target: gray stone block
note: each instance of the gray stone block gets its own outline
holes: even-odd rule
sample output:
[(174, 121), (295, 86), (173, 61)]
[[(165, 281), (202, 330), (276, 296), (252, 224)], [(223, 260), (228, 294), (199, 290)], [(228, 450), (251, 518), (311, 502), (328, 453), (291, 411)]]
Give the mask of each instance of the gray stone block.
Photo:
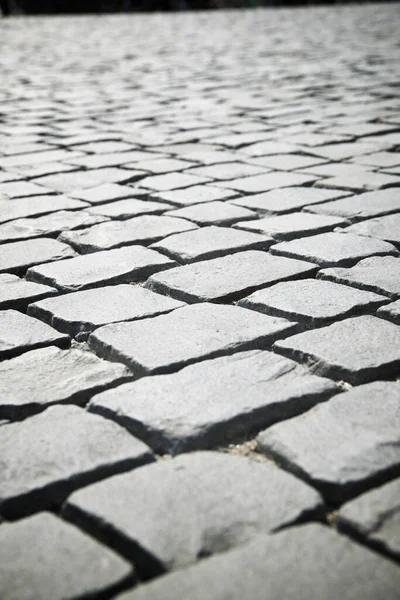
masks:
[(143, 200), (135, 198), (127, 198), (127, 199), (110, 202), (103, 204), (99, 204), (88, 209), (87, 212), (93, 215), (103, 215), (115, 219), (127, 219), (146, 214), (161, 214), (171, 208), (169, 204), (147, 200)]
[(208, 600), (279, 600), (315, 600), (374, 600), (381, 598), (397, 600), (400, 581), (399, 569), (387, 560), (336, 533), (327, 527), (316, 524), (308, 524), (272, 535), (260, 535), (253, 541), (240, 548), (209, 558), (187, 568), (167, 575), (147, 584), (118, 596), (118, 600), (174, 600), (181, 597), (193, 600), (204, 600), (205, 589)]
[(7, 199), (12, 199), (24, 197), (44, 195), (51, 193), (51, 188), (45, 187), (45, 183), (39, 185), (36, 183), (25, 181), (13, 181), (15, 182), (1, 183), (0, 186), (0, 201)]
[(163, 274), (159, 273), (151, 276), (145, 286), (156, 291), (190, 303), (200, 301), (233, 301), (261, 287), (285, 280), (304, 277), (313, 275), (317, 270), (317, 266), (311, 263), (272, 255), (264, 252), (251, 250), (200, 262), (175, 268)]
[(9, 358), (33, 349), (51, 345), (55, 345), (64, 348), (70, 346), (70, 337), (57, 331), (51, 327), (33, 318), (14, 310), (2, 310), (0, 313), (0, 358), (3, 359)]
[(38, 238), (33, 240), (27, 240), (0, 245), (0, 273), (24, 273), (29, 267), (52, 261), (57, 261), (76, 256), (76, 252), (68, 245), (52, 239), (42, 238)]
[(16, 309), (24, 311), (29, 303), (34, 302), (53, 295), (57, 293), (56, 289), (48, 286), (26, 281), (14, 275), (5, 273), (0, 275), (0, 310), (11, 309)]
[(135, 189), (125, 185), (119, 185), (115, 183), (102, 183), (86, 189), (76, 190), (70, 193), (71, 196), (90, 203), (91, 205), (95, 205), (117, 201), (129, 198), (135, 198)]
[(274, 189), (314, 183), (318, 177), (296, 173), (290, 173), (283, 171), (276, 171), (269, 173), (248, 177), (233, 179), (225, 183), (214, 183), (214, 185), (224, 187), (229, 187), (232, 189), (247, 193), (256, 193), (268, 191)]
[(49, 513), (42, 513), (15, 523), (4, 524), (0, 529), (0, 595), (3, 600), (73, 600), (77, 598), (97, 597), (98, 594), (111, 594), (126, 588), (128, 584), (134, 582), (134, 572), (131, 565), (111, 550), (97, 542), (71, 525)]
[(218, 180), (230, 180), (249, 176), (258, 175), (269, 170), (259, 166), (236, 162), (228, 162), (219, 164), (199, 167), (190, 169), (189, 173), (207, 177), (208, 178)]
[(178, 309), (169, 314), (131, 323), (110, 324), (97, 330), (88, 337), (89, 346), (101, 356), (127, 364), (137, 377), (145, 375), (171, 372), (191, 363), (243, 350), (267, 347), (277, 338), (288, 334), (297, 326), (283, 319), (268, 317), (239, 307), (215, 305), (205, 303)]
[(129, 370), (121, 364), (104, 361), (90, 353), (77, 349), (63, 350), (53, 347), (50, 347), (27, 352), (21, 356), (0, 363), (0, 379), (2, 391), (0, 402), (0, 419), (18, 420), (39, 412), (54, 404), (73, 403), (83, 405), (95, 394), (129, 380), (132, 376)]
[(96, 536), (106, 532), (114, 547), (127, 556), (132, 556), (139, 569), (141, 562), (149, 574), (185, 566), (204, 556), (224, 551), (244, 543), (261, 532), (270, 532), (311, 515), (317, 516), (321, 506), (321, 499), (315, 491), (294, 477), (284, 472), (271, 463), (254, 461), (248, 458), (213, 452), (196, 452), (158, 463), (86, 488), (70, 497), (63, 508), (65, 516)]
[(155, 272), (176, 266), (175, 262), (153, 250), (138, 246), (128, 248), (124, 248), (101, 252), (86, 256), (79, 256), (70, 260), (54, 263), (50, 263), (29, 269), (26, 275), (28, 280), (44, 283), (66, 292), (76, 291), (94, 287), (99, 287), (110, 284), (140, 281), (145, 279)]
[(239, 206), (235, 206), (229, 203), (220, 201), (213, 201), (215, 202), (204, 203), (173, 210), (168, 212), (168, 216), (177, 217), (187, 219), (201, 225), (221, 225), (226, 226), (236, 222), (245, 220), (256, 219), (257, 215), (255, 212)]
[(331, 503), (340, 503), (400, 474), (400, 456), (398, 445), (400, 388), (398, 383), (379, 381), (355, 388), (347, 392), (338, 395), (328, 401), (293, 419), (273, 425), (258, 436), (259, 449), (276, 460), (287, 469), (318, 488)]
[(307, 208), (308, 211), (320, 214), (334, 215), (348, 219), (354, 222), (398, 212), (400, 211), (400, 190), (396, 188), (369, 192), (347, 198), (342, 199)]
[[(103, 183), (92, 171), (82, 171), (76, 171), (46, 176), (37, 178), (36, 180), (40, 185), (56, 192), (69, 194), (74, 191), (97, 186)], [(74, 163), (79, 160), (83, 160), (85, 159), (73, 159)], [(75, 193), (72, 197), (78, 197)]]
[(46, 195), (44, 196), (38, 196), (27, 198), (23, 198), (10, 201), (8, 200), (0, 200), (0, 223), (4, 223), (18, 219), (30, 217), (36, 217), (62, 210), (73, 210), (85, 208), (88, 206), (86, 202), (79, 201), (62, 195)]
[(339, 530), (351, 535), (357, 539), (398, 560), (400, 559), (400, 478), (366, 493), (342, 506), (336, 519), (336, 525)]
[(356, 174), (342, 175), (335, 177), (324, 178), (317, 181), (315, 185), (318, 187), (335, 188), (358, 191), (377, 190), (399, 185), (400, 181), (399, 177), (382, 173), (370, 171), (366, 169), (362, 173)]
[(245, 230), (256, 232), (270, 236), (277, 240), (291, 240), (297, 238), (313, 235), (333, 230), (336, 227), (345, 225), (347, 222), (340, 218), (324, 215), (313, 215), (299, 212), (286, 215), (272, 217), (268, 217), (250, 222), (238, 222), (235, 227)]
[(398, 251), (393, 245), (383, 241), (352, 234), (347, 234), (336, 232), (328, 232), (305, 238), (298, 239), (273, 245), (271, 252), (278, 255), (286, 256), (305, 260), (309, 260), (324, 267), (337, 266), (350, 266), (362, 259), (373, 255), (378, 256), (394, 254), (397, 255)]
[(381, 296), (374, 293), (355, 289), (323, 280), (307, 279), (308, 280), (292, 281), (279, 283), (269, 288), (260, 290), (239, 302), (240, 306), (271, 315), (298, 321), (307, 326), (318, 326), (362, 312), (370, 311), (376, 309), (388, 300), (385, 296)]
[(21, 422), (8, 424), (0, 427), (0, 445), (3, 468), (2, 480), (0, 486), (0, 514), (8, 519), (15, 519), (39, 511), (59, 506), (70, 493), (79, 488), (114, 474), (130, 470), (154, 459), (148, 447), (119, 426), (96, 415), (92, 415), (75, 406), (54, 406)]
[(172, 235), (165, 239), (152, 245), (153, 249), (161, 251), (179, 262), (185, 263), (189, 263), (216, 257), (245, 250), (267, 250), (274, 241), (269, 236), (222, 227), (208, 226), (193, 231)]
[(162, 192), (155, 192), (150, 195), (150, 199), (153, 199), (168, 202), (175, 205), (182, 206), (188, 206), (201, 203), (212, 202), (218, 200), (224, 200), (235, 197), (239, 194), (232, 190), (218, 188), (211, 185), (196, 185), (188, 188)]
[(190, 187), (203, 184), (212, 180), (208, 177), (193, 175), (177, 172), (179, 173), (170, 173), (163, 175), (157, 175), (146, 177), (140, 181), (140, 185), (155, 191), (166, 191)]
[(400, 262), (399, 257), (387, 256), (381, 257), (372, 257), (364, 259), (351, 268), (332, 268), (319, 271), (318, 277), (362, 289), (371, 291), (388, 296), (394, 299), (400, 298)]
[(346, 319), (316, 330), (303, 332), (284, 340), (276, 342), (275, 349), (286, 356), (297, 359), (304, 362), (318, 374), (337, 379), (342, 379), (356, 385), (379, 378), (393, 377), (397, 374), (400, 364), (400, 330), (394, 325), (376, 317), (365, 315)]
[(393, 322), (393, 323), (400, 324), (400, 299), (388, 305), (383, 307), (377, 310), (377, 316), (381, 317)]
[(124, 321), (132, 321), (169, 312), (184, 305), (183, 303), (153, 292), (140, 286), (122, 284), (80, 291), (31, 304), (28, 308), (28, 314), (44, 321), (59, 331), (67, 333), (79, 341), (84, 341), (90, 333), (97, 328), (106, 324)]
[(147, 245), (151, 244), (167, 236), (181, 232), (183, 232), (198, 228), (195, 224), (185, 220), (166, 216), (145, 215), (123, 221), (114, 221), (97, 225), (86, 229), (63, 233), (59, 239), (69, 244), (82, 253), (87, 253), (110, 249), (128, 245), (138, 244)]
[(344, 233), (354, 233), (358, 235), (363, 235), (369, 237), (375, 238), (389, 242), (400, 248), (400, 214), (392, 214), (356, 223), (348, 227), (343, 230)]
[(339, 391), (336, 385), (329, 380), (314, 376), (294, 362), (266, 351), (248, 351), (191, 365), (174, 374), (149, 377), (119, 387), (93, 397), (89, 405), (89, 410), (118, 422), (148, 444), (158, 453), (177, 453), (200, 448), (211, 448), (226, 444), (233, 440), (246, 437), (278, 421), (286, 419), (301, 413)]

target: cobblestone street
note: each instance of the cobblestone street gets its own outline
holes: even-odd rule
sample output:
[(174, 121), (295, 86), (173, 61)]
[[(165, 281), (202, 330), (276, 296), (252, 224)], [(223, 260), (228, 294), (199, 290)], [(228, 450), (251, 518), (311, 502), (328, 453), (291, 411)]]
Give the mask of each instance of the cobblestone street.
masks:
[(378, 4), (344, 6), (64, 17), (16, 17), (0, 21), (0, 600), (399, 600), (400, 577), (400, 4)]

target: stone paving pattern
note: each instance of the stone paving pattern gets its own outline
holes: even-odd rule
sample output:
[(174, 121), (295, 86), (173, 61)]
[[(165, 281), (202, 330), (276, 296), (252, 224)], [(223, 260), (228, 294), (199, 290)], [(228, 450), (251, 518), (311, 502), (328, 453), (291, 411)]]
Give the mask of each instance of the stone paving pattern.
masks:
[(44, 18), (14, 18), (0, 22), (1, 54), (0, 133), (0, 597), (5, 600), (80, 600), (87, 598), (130, 600), (283, 600), (397, 600), (400, 586), (400, 195), (399, 9), (395, 3), (356, 6)]

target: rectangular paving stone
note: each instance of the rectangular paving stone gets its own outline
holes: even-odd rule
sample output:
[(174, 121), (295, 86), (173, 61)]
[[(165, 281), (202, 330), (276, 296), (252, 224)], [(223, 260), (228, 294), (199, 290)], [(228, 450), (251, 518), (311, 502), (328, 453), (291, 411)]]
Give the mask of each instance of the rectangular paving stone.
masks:
[(82, 200), (96, 206), (96, 205), (105, 203), (114, 202), (118, 200), (129, 198), (135, 198), (135, 192), (134, 188), (124, 185), (119, 185), (115, 183), (101, 183), (101, 184), (83, 189), (73, 191), (72, 190), (70, 196)]
[(212, 452), (195, 452), (141, 468), (131, 473), (114, 477), (74, 494), (67, 501), (62, 514), (100, 539), (103, 531), (109, 530), (112, 547), (133, 558), (139, 570), (146, 576), (189, 565), (201, 557), (224, 551), (244, 543), (260, 532), (270, 532), (285, 524), (293, 523), (310, 514), (317, 516), (321, 507), (320, 496), (304, 483), (267, 462), (258, 462), (244, 457)]
[(1, 245), (0, 258), (0, 273), (22, 273), (32, 266), (54, 261), (58, 261), (76, 256), (76, 252), (68, 245), (52, 239), (42, 238), (9, 243)]
[(129, 370), (121, 364), (101, 360), (89, 352), (78, 349), (62, 350), (53, 346), (41, 349), (29, 351), (20, 356), (0, 363), (0, 377), (2, 392), (0, 403), (0, 419), (19, 420), (44, 410), (53, 404), (72, 403), (83, 405), (89, 400), (92, 395), (129, 380), (132, 376)]
[(336, 525), (340, 531), (350, 535), (379, 551), (398, 560), (400, 559), (400, 478), (395, 480), (364, 494), (342, 506), (335, 521)]
[(127, 219), (146, 214), (153, 214), (157, 215), (163, 213), (171, 208), (169, 204), (147, 200), (142, 200), (135, 198), (127, 198), (129, 199), (120, 200), (97, 205), (89, 208), (87, 212), (92, 215), (103, 215), (106, 217), (117, 219)]
[(160, 454), (169, 453), (175, 454), (196, 449), (217, 447), (240, 437), (246, 437), (278, 421), (286, 419), (301, 413), (339, 391), (332, 381), (314, 376), (294, 362), (269, 352), (255, 350), (206, 361), (186, 367), (176, 374), (147, 377), (94, 396), (89, 405), (89, 410), (118, 422)]
[(350, 196), (352, 193), (339, 190), (330, 190), (307, 187), (298, 187), (294, 186), (285, 188), (272, 190), (264, 193), (248, 196), (244, 196), (228, 201), (232, 204), (245, 207), (256, 211), (261, 214), (283, 214), (292, 212), (300, 209), (306, 206), (322, 203), (345, 196)]
[(115, 221), (104, 223), (85, 229), (65, 232), (60, 235), (59, 239), (69, 244), (75, 248), (81, 253), (87, 253), (116, 248), (127, 245), (137, 244), (148, 245), (158, 241), (165, 237), (179, 232), (197, 229), (197, 225), (187, 220), (166, 216), (145, 215), (122, 221)]
[(366, 219), (385, 215), (393, 213), (400, 212), (400, 191), (396, 188), (390, 188), (388, 189), (369, 192), (330, 202), (307, 208), (306, 210), (315, 213), (333, 215), (345, 218), (354, 222)]
[(393, 175), (365, 170), (364, 173), (357, 175), (345, 175), (334, 177), (323, 178), (316, 182), (316, 186), (331, 188), (339, 188), (357, 191), (372, 190), (377, 190), (400, 185), (400, 177)]
[(364, 259), (351, 268), (333, 268), (320, 270), (317, 277), (329, 280), (388, 296), (393, 299), (400, 298), (400, 261), (398, 257), (390, 256), (385, 256), (381, 257), (372, 257)]
[(69, 194), (75, 190), (79, 190), (83, 188), (90, 188), (104, 183), (97, 177), (89, 171), (74, 171), (72, 172), (66, 172), (38, 178), (35, 181), (42, 186), (46, 186), (47, 190), (52, 190), (57, 192)]
[(351, 160), (353, 163), (364, 165), (370, 165), (376, 167), (394, 167), (400, 165), (400, 152), (383, 152), (377, 152), (367, 155), (357, 156)]
[(309, 262), (275, 256), (265, 252), (249, 250), (218, 258), (199, 262), (175, 268), (163, 274), (159, 273), (151, 276), (146, 283), (147, 288), (190, 303), (199, 301), (222, 302), (233, 301), (259, 288), (284, 280), (307, 277), (316, 273), (318, 267)]
[(199, 185), (210, 181), (212, 180), (208, 177), (186, 174), (188, 173), (171, 173), (160, 175), (148, 176), (141, 180), (140, 185), (155, 191), (167, 191)]
[(88, 341), (90, 347), (101, 356), (111, 360), (122, 362), (132, 369), (136, 377), (145, 375), (171, 372), (191, 363), (248, 349), (267, 348), (276, 338), (289, 334), (296, 326), (286, 320), (264, 316), (235, 306), (221, 306), (204, 303), (178, 309), (169, 314), (131, 323), (112, 324), (102, 327), (90, 335)]
[(176, 266), (175, 262), (164, 256), (152, 250), (139, 246), (130, 247), (100, 252), (85, 256), (78, 256), (70, 260), (53, 263), (49, 263), (28, 269), (26, 276), (27, 280), (50, 285), (62, 291), (69, 292), (103, 286), (107, 284), (128, 283), (147, 279), (153, 273)]
[(283, 171), (302, 170), (305, 168), (320, 164), (322, 159), (308, 155), (294, 154), (276, 154), (252, 160), (252, 164), (258, 164), (269, 168)]
[(228, 163), (222, 163), (214, 165), (202, 166), (190, 169), (189, 173), (198, 175), (221, 181), (256, 175), (267, 172), (269, 170), (262, 167), (239, 162), (230, 162)]
[(267, 236), (228, 228), (212, 226), (208, 226), (188, 232), (172, 235), (165, 239), (152, 245), (153, 249), (159, 250), (179, 262), (185, 263), (189, 263), (216, 257), (235, 252), (246, 250), (267, 250), (272, 243), (272, 238)]
[(29, 217), (36, 217), (62, 210), (72, 210), (84, 208), (88, 206), (86, 202), (79, 201), (62, 195), (46, 195), (42, 196), (36, 196), (28, 198), (23, 198), (12, 200), (0, 200), (0, 223), (4, 223), (18, 219)]
[(44, 285), (27, 281), (11, 274), (5, 273), (0, 275), (0, 309), (3, 310), (11, 308), (24, 311), (29, 303), (37, 301), (57, 293), (57, 289)]
[(320, 279), (306, 279), (304, 280), (283, 282), (255, 292), (251, 296), (239, 301), (238, 305), (266, 314), (294, 320), (307, 327), (317, 327), (339, 319), (355, 315), (361, 312), (373, 311), (389, 300), (385, 297), (371, 292), (359, 290)]
[(400, 300), (398, 300), (388, 305), (378, 309), (377, 316), (381, 317), (393, 322), (393, 323), (400, 324)]
[[(133, 567), (111, 550), (81, 532), (76, 528), (50, 513), (45, 512), (14, 523), (7, 523), (2, 526), (0, 532), (0, 593), (2, 600), (26, 600), (50, 598), (54, 600), (62, 600), (87, 597), (104, 593), (111, 594), (119, 591), (135, 581)], [(36, 541), (32, 548), (32, 540)]]
[(39, 185), (35, 182), (36, 183), (25, 181), (14, 181), (16, 182), (0, 183), (0, 201), (8, 199), (12, 199), (25, 197), (34, 196), (46, 195), (52, 192), (52, 188), (46, 187), (44, 182), (43, 185)]
[(342, 502), (384, 482), (400, 473), (400, 453), (398, 447), (399, 413), (399, 383), (378, 381), (352, 389), (312, 408), (309, 412), (284, 422), (273, 425), (258, 436), (259, 449), (275, 459), (288, 470), (301, 477), (321, 491), (327, 499), (335, 504)]
[(233, 179), (226, 183), (214, 183), (215, 186), (229, 187), (242, 192), (251, 193), (263, 192), (278, 188), (288, 187), (307, 184), (311, 184), (316, 181), (319, 177), (302, 174), (276, 171), (274, 172), (248, 177)]
[(59, 331), (67, 333), (79, 341), (85, 341), (90, 332), (103, 325), (116, 322), (130, 321), (162, 314), (183, 306), (184, 303), (161, 295), (139, 286), (122, 284), (80, 291), (30, 304), (28, 308), (28, 314), (44, 321)]
[(188, 188), (161, 192), (154, 192), (148, 197), (151, 199), (163, 201), (183, 207), (206, 202), (213, 202), (217, 200), (224, 200), (236, 197), (238, 194), (235, 190), (221, 189), (211, 185), (195, 185)]
[(178, 172), (196, 165), (196, 162), (187, 161), (174, 158), (157, 158), (153, 159), (150, 157), (146, 159), (135, 163), (134, 164), (136, 169), (141, 170), (148, 171), (153, 174), (165, 174), (171, 172)]
[(70, 493), (79, 488), (114, 474), (129, 470), (153, 460), (152, 454), (148, 447), (119, 426), (99, 416), (90, 414), (76, 406), (53, 406), (41, 413), (21, 422), (13, 423), (0, 427), (0, 445), (3, 468), (2, 480), (0, 486), (0, 515), (11, 520), (39, 511), (59, 506)]
[(305, 260), (309, 260), (320, 265), (322, 267), (341, 266), (345, 267), (350, 266), (362, 259), (372, 256), (397, 255), (398, 251), (393, 245), (383, 241), (354, 234), (346, 234), (339, 232), (328, 232), (309, 237), (297, 239), (291, 241), (278, 243), (272, 246), (271, 252), (275, 254)]
[(366, 315), (346, 319), (316, 330), (300, 333), (289, 338), (275, 343), (274, 348), (286, 356), (305, 362), (317, 374), (337, 379), (343, 379), (355, 385), (376, 379), (396, 376), (400, 363), (400, 330), (393, 324), (373, 316)]
[(15, 310), (2, 310), (0, 313), (0, 360), (12, 357), (32, 349), (38, 348), (51, 345), (55, 345), (64, 348), (70, 346), (70, 336), (59, 333), (48, 325)]
[(327, 600), (375, 600), (381, 598), (397, 600), (400, 577), (398, 567), (386, 559), (319, 524), (308, 524), (291, 528), (273, 535), (260, 535), (242, 547), (208, 558), (179, 571), (171, 573), (118, 596), (118, 600), (175, 600), (180, 597), (192, 600), (203, 600), (205, 588), (208, 600), (241, 600), (245, 599), (260, 600), (274, 600), (278, 599), (293, 600), (317, 598)]
[(169, 211), (168, 216), (187, 219), (203, 226), (210, 225), (218, 225), (225, 226), (230, 225), (239, 221), (256, 219), (257, 215), (255, 212), (239, 206), (235, 206), (229, 203), (220, 201), (214, 201), (185, 207)]
[(394, 245), (399, 248), (400, 246), (400, 213), (396, 213), (359, 222), (348, 227), (343, 230), (344, 233), (353, 233), (383, 240), (393, 244)]
[(272, 237), (277, 240), (289, 240), (308, 236), (333, 230), (335, 227), (344, 226), (347, 222), (341, 218), (325, 215), (312, 215), (305, 213), (297, 212), (279, 216), (271, 216), (250, 222), (239, 222), (234, 226), (240, 229), (261, 233)]

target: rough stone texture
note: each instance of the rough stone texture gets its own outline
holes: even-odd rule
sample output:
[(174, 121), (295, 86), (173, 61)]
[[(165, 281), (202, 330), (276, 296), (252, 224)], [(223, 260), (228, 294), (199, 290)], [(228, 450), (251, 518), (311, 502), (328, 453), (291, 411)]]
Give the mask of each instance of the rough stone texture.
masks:
[(298, 321), (308, 326), (320, 326), (341, 318), (352, 316), (360, 312), (372, 311), (388, 301), (386, 297), (370, 292), (355, 289), (322, 280), (309, 279), (297, 281), (290, 281), (277, 284), (267, 289), (260, 290), (237, 303), (241, 306), (267, 314)]
[[(295, 186), (305, 184), (310, 184), (316, 181), (319, 177), (294, 173), (275, 171), (276, 172), (259, 175), (234, 179), (226, 182), (226, 187), (246, 193), (257, 193), (279, 188)], [(215, 183), (215, 185), (225, 187), (225, 181), (223, 184)]]
[(105, 183), (77, 191), (72, 192), (71, 196), (95, 205), (128, 198), (135, 198), (135, 190), (128, 186), (119, 185), (115, 183)]
[(2, 183), (0, 185), (0, 201), (7, 199), (12, 199), (24, 197), (44, 195), (51, 193), (52, 189), (45, 187), (45, 181), (42, 185), (37, 185), (37, 183), (28, 182), (24, 181), (14, 181), (16, 182)]
[(7, 200), (0, 200), (0, 223), (4, 223), (22, 218), (39, 216), (62, 210), (73, 210), (88, 207), (87, 203), (61, 195), (47, 196), (38, 196), (27, 198), (23, 198), (11, 201)]
[(190, 220), (200, 225), (230, 225), (238, 221), (254, 219), (257, 217), (256, 213), (243, 207), (233, 205), (226, 202), (217, 201), (185, 207), (167, 212), (169, 216), (177, 217)]
[(204, 303), (179, 309), (169, 314), (131, 323), (112, 324), (101, 328), (90, 335), (88, 340), (89, 346), (101, 356), (127, 364), (137, 377), (145, 375), (171, 372), (191, 363), (225, 354), (232, 354), (237, 351), (258, 348), (265, 348), (278, 337), (286, 335), (296, 326), (283, 319), (269, 317), (248, 311), (240, 307), (220, 306)]
[(230, 203), (241, 206), (254, 210), (262, 214), (283, 214), (292, 212), (300, 209), (304, 207), (325, 202), (345, 196), (349, 196), (351, 193), (340, 190), (329, 190), (306, 187), (288, 187), (286, 188), (276, 189), (265, 193), (249, 196), (245, 196), (229, 201)]
[(0, 273), (22, 273), (32, 266), (52, 261), (56, 261), (76, 256), (76, 252), (69, 246), (56, 240), (44, 238), (39, 238), (32, 240), (28, 240), (0, 245)]
[(56, 289), (48, 286), (31, 282), (28, 282), (14, 275), (5, 273), (0, 275), (0, 310), (11, 309), (25, 310), (28, 304), (58, 293)]
[(336, 525), (340, 531), (347, 533), (369, 544), (375, 548), (399, 560), (400, 556), (400, 478), (383, 486), (366, 493), (344, 505), (341, 509), (336, 520)]
[(174, 569), (194, 562), (197, 558), (225, 550), (244, 543), (259, 532), (269, 532), (300, 519), (306, 514), (318, 513), (320, 498), (316, 492), (292, 476), (278, 469), (275, 465), (253, 461), (248, 458), (210, 452), (197, 452), (139, 469), (135, 472), (112, 478), (77, 493), (68, 499), (64, 511), (66, 516), (98, 536), (105, 528), (115, 547), (125, 554), (133, 556), (138, 568), (147, 555), (149, 563), (147, 567), (150, 572)]
[(372, 316), (360, 316), (347, 319), (316, 330), (303, 332), (282, 341), (276, 342), (275, 349), (284, 355), (304, 361), (318, 374), (344, 380), (354, 384), (371, 381), (380, 377), (389, 377), (397, 375), (400, 364), (400, 330), (393, 324)]
[(227, 254), (244, 250), (267, 250), (273, 241), (269, 236), (222, 227), (210, 226), (188, 232), (172, 235), (165, 239), (152, 245), (153, 249), (159, 250), (181, 263), (189, 263), (201, 260), (218, 257)]
[(336, 177), (330, 177), (318, 180), (316, 186), (331, 188), (338, 188), (357, 191), (374, 190), (379, 190), (382, 188), (386, 188), (399, 185), (399, 177), (382, 173), (372, 172), (366, 169), (358, 174), (341, 175)]
[(333, 230), (335, 227), (342, 226), (346, 224), (345, 220), (335, 217), (320, 215), (312, 215), (305, 213), (293, 213), (286, 215), (263, 218), (250, 223), (246, 222), (240, 222), (236, 224), (237, 228), (260, 233), (270, 236), (277, 240), (288, 240), (317, 234)]
[(84, 405), (94, 394), (129, 380), (132, 376), (129, 370), (123, 365), (104, 361), (90, 353), (78, 349), (62, 350), (52, 347), (29, 351), (18, 357), (0, 363), (0, 377), (2, 392), (0, 402), (0, 419), (17, 420), (41, 411), (54, 404), (67, 403), (73, 403)]
[(351, 268), (333, 268), (321, 270), (318, 275), (319, 277), (367, 290), (388, 296), (394, 299), (400, 297), (400, 261), (398, 257), (388, 256), (382, 257), (371, 257), (361, 261)]
[(354, 221), (395, 213), (400, 211), (400, 190), (396, 188), (370, 192), (347, 198), (326, 203), (308, 208), (309, 211), (321, 214), (336, 215)]
[(329, 232), (313, 236), (276, 244), (270, 249), (272, 253), (305, 260), (309, 260), (324, 267), (337, 266), (350, 266), (362, 259), (373, 255), (378, 256), (392, 254), (398, 254), (397, 250), (393, 245), (383, 241), (353, 234), (345, 234), (337, 232)]
[(400, 214), (393, 214), (360, 222), (350, 226), (343, 230), (344, 233), (353, 233), (383, 240), (391, 243), (400, 248)]
[(72, 491), (115, 473), (126, 471), (153, 460), (149, 448), (119, 426), (96, 415), (89, 414), (76, 406), (54, 406), (37, 415), (18, 423), (13, 423), (0, 427), (0, 443), (3, 471), (0, 487), (0, 514), (9, 519), (13, 519), (59, 505)]
[(207, 361), (186, 367), (178, 373), (145, 378), (97, 395), (90, 401), (89, 410), (109, 418), (121, 424), (159, 453), (169, 452), (174, 454), (188, 450), (226, 445), (230, 441), (242, 436), (248, 436), (278, 421), (286, 419), (301, 413), (340, 390), (333, 382), (310, 374), (294, 362), (266, 351), (249, 351)]
[(51, 327), (35, 319), (14, 310), (2, 310), (0, 313), (0, 359), (10, 358), (27, 351), (33, 349), (51, 345), (55, 345), (64, 348), (69, 346), (70, 342), (69, 336), (58, 332)]
[(175, 266), (175, 262), (164, 256), (152, 250), (138, 246), (130, 248), (124, 248), (101, 252), (86, 256), (80, 256), (70, 260), (56, 263), (50, 263), (29, 269), (26, 276), (30, 280), (51, 285), (63, 291), (76, 291), (93, 287), (99, 287), (109, 284), (131, 282), (145, 279), (153, 273)]
[(181, 190), (175, 190), (167, 192), (157, 192), (152, 194), (150, 198), (167, 202), (180, 206), (188, 206), (199, 203), (212, 202), (218, 200), (223, 200), (235, 197), (239, 194), (232, 190), (218, 188), (211, 185), (197, 185)]
[(200, 301), (233, 301), (259, 288), (281, 281), (314, 275), (318, 267), (306, 261), (301, 261), (250, 250), (227, 256), (183, 266), (172, 269), (168, 272), (156, 274), (150, 277), (145, 286), (156, 291), (190, 303)]
[(316, 524), (309, 524), (272, 535), (260, 535), (254, 540), (242, 547), (202, 561), (198, 564), (165, 576), (129, 592), (119, 595), (117, 600), (175, 600), (180, 597), (192, 600), (203, 600), (205, 588), (208, 600), (241, 600), (248, 598), (254, 600), (276, 600), (280, 598), (287, 600), (308, 600), (312, 598), (327, 600), (374, 600), (381, 598), (397, 600), (400, 581), (399, 570), (395, 565), (327, 528)]
[(58, 330), (68, 334), (80, 341), (85, 340), (90, 332), (103, 325), (121, 321), (131, 321), (166, 313), (183, 306), (183, 303), (160, 295), (139, 286), (120, 284), (121, 285), (110, 286), (81, 291), (45, 300), (32, 304), (28, 307), (28, 314), (42, 320)]
[(183, 219), (165, 216), (146, 215), (123, 221), (116, 221), (100, 224), (86, 229), (68, 232), (61, 235), (59, 239), (75, 247), (80, 253), (87, 253), (110, 249), (127, 245), (137, 244), (148, 245), (153, 243), (165, 237), (179, 232), (192, 230), (197, 228), (197, 225)]
[(380, 317), (384, 318), (397, 324), (400, 324), (400, 299), (390, 304), (379, 309), (378, 308), (377, 315)]
[(190, 169), (190, 173), (206, 177), (217, 180), (230, 180), (238, 178), (256, 175), (260, 174), (264, 172), (268, 172), (268, 170), (259, 166), (236, 162), (230, 162), (228, 163), (199, 167)]
[(167, 173), (169, 174), (150, 176), (141, 180), (140, 185), (155, 191), (166, 191), (191, 187), (189, 186), (194, 186), (209, 182), (211, 178), (202, 176), (192, 175), (185, 173)]
[(127, 199), (96, 205), (86, 211), (93, 215), (104, 215), (104, 216), (116, 219), (127, 219), (139, 216), (145, 214), (160, 214), (171, 208), (169, 204), (147, 200), (145, 201), (135, 198), (129, 198)]
[(295, 418), (272, 426), (258, 436), (259, 448), (269, 456), (273, 457), (286, 468), (317, 487), (333, 503), (341, 502), (383, 482), (400, 473), (400, 454), (398, 446), (400, 391), (399, 383), (379, 381), (364, 385), (339, 395)]
[(49, 513), (42, 513), (23, 520), (17, 523), (5, 524), (0, 528), (0, 595), (3, 600), (35, 600), (48, 598), (54, 600), (72, 600), (76, 598), (89, 597), (105, 590), (109, 593), (118, 591), (134, 580), (132, 566), (114, 552), (103, 546), (71, 525)]

